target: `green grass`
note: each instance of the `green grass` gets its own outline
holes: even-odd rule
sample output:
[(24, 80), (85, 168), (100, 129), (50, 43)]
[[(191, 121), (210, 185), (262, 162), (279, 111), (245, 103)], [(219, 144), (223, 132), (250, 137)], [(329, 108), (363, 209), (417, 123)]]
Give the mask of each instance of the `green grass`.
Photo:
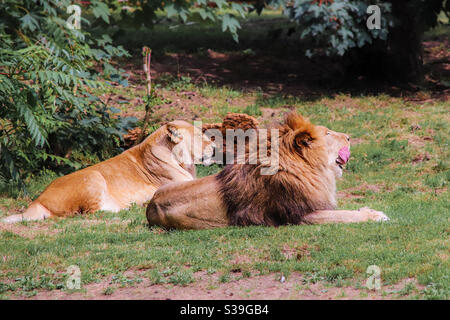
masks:
[[(66, 270), (71, 264), (81, 267), (83, 284), (99, 281), (110, 275), (119, 283), (132, 286), (136, 280), (124, 279), (121, 275), (128, 270), (145, 270), (143, 275), (155, 283), (167, 283), (183, 286), (195, 281), (194, 272), (220, 273), (219, 283), (230, 281), (229, 271), (237, 267), (232, 261), (237, 257), (246, 256), (246, 262), (237, 266), (246, 270), (246, 276), (270, 273), (281, 273), (287, 276), (292, 272), (299, 272), (312, 281), (324, 281), (338, 287), (345, 281), (364, 282), (367, 276), (365, 272), (369, 264), (381, 267), (383, 285), (394, 284), (405, 278), (414, 278), (427, 288), (419, 292), (419, 298), (448, 298), (449, 288), (448, 238), (449, 234), (449, 202), (448, 183), (450, 179), (448, 145), (449, 137), (447, 108), (445, 103), (434, 103), (421, 106), (405, 103), (399, 99), (386, 97), (351, 98), (345, 95), (310, 103), (298, 102), (295, 106), (302, 113), (310, 117), (312, 121), (349, 134), (362, 142), (352, 147), (352, 157), (343, 178), (338, 184), (338, 190), (351, 196), (339, 199), (339, 207), (353, 209), (366, 206), (383, 211), (392, 219), (386, 223), (370, 223), (339, 225), (231, 228), (199, 231), (167, 231), (147, 226), (143, 208), (135, 207), (118, 213), (100, 212), (89, 216), (23, 224), (23, 230), (44, 229), (31, 239), (6, 230), (0, 233), (0, 294), (7, 295), (18, 293), (33, 295), (38, 289), (59, 290), (65, 288)], [(26, 204), (26, 199), (19, 192), (13, 197), (5, 195), (0, 199), (1, 216), (7, 215), (9, 211)], [(45, 175), (30, 181), (31, 198), (35, 197), (54, 176)], [(426, 140), (419, 146), (410, 145), (407, 140), (413, 136), (422, 137), (432, 135), (432, 140)], [(219, 171), (219, 166), (199, 167), (199, 177)], [(412, 164), (414, 156), (425, 152), (431, 153), (431, 160)], [(399, 297), (406, 297), (412, 289), (408, 287), (399, 293)], [(411, 132), (412, 124), (420, 124), (421, 130)], [(287, 249), (300, 254), (285, 255)], [(113, 289), (107, 289), (105, 294), (111, 294)]]

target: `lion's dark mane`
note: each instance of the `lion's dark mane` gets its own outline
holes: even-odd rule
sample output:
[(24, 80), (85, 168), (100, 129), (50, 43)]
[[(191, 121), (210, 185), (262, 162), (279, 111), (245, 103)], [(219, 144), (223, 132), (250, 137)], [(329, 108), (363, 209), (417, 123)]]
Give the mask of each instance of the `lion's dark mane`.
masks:
[(216, 177), (220, 186), (220, 194), (227, 208), (227, 213), (230, 225), (244, 226), (255, 225), (277, 226), (289, 224), (300, 224), (305, 223), (303, 217), (307, 214), (317, 210), (326, 210), (333, 209), (334, 205), (330, 202), (316, 199), (309, 199), (308, 194), (303, 193), (299, 187), (295, 184), (298, 179), (279, 177), (290, 173), (280, 172), (273, 176), (261, 176), (258, 172), (254, 172), (260, 170), (257, 165), (227, 165)]
[[(260, 175), (261, 165), (255, 164), (241, 164), (227, 165), (216, 177), (219, 187), (219, 193), (226, 207), (230, 225), (244, 226), (253, 225), (279, 226), (289, 224), (299, 224), (306, 223), (303, 219), (305, 215), (318, 210), (330, 210), (335, 208), (335, 177), (326, 170), (326, 151), (324, 145), (317, 136), (313, 125), (296, 115), (292, 115), (286, 120), (288, 125), (283, 130), (280, 138), (279, 161), (280, 170), (273, 175)], [(306, 147), (299, 152), (293, 151), (292, 142), (300, 132), (307, 132), (309, 137), (315, 141), (314, 147)]]

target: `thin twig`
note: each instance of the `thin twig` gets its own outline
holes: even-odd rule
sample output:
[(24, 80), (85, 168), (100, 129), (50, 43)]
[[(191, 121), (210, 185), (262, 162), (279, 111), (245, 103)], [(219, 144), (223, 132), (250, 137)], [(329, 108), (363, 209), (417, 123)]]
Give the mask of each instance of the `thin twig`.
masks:
[(150, 120), (151, 112), (151, 101), (153, 97), (150, 68), (151, 62), (151, 49), (144, 46), (142, 51), (143, 55), (143, 67), (144, 73), (146, 77), (147, 93), (144, 122), (143, 122), (141, 131), (137, 139), (135, 140), (134, 145), (139, 144), (143, 139)]

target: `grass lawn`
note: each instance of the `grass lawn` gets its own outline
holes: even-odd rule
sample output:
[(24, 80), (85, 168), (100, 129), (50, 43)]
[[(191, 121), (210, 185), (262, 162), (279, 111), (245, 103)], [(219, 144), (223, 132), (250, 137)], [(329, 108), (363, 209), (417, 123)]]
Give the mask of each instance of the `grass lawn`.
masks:
[[(158, 90), (167, 102), (155, 111), (155, 122), (178, 118), (217, 121), (228, 111), (245, 112), (256, 116), (263, 125), (281, 118), (283, 112), (293, 108), (316, 123), (352, 135), (352, 155), (342, 178), (338, 183), (339, 207), (343, 209), (355, 209), (367, 206), (386, 213), (392, 219), (388, 222), (338, 225), (230, 228), (200, 231), (169, 231), (148, 227), (144, 208), (134, 206), (130, 210), (117, 213), (101, 212), (87, 216), (20, 224), (12, 226), (0, 225), (0, 299), (40, 296), (42, 292), (86, 293), (86, 286), (97, 283), (107, 283), (103, 295), (109, 295), (123, 287), (132, 288), (145, 281), (148, 287), (175, 288), (188, 287), (211, 278), (210, 291), (237, 281), (267, 275), (277, 278), (302, 274), (298, 286), (304, 288), (319, 282), (325, 289), (353, 287), (363, 299), (372, 293), (365, 287), (368, 266), (375, 265), (381, 269), (382, 286), (378, 297), (403, 298), (448, 299), (450, 280), (449, 250), (450, 212), (448, 184), (450, 179), (449, 160), (450, 117), (448, 98), (436, 98), (427, 90), (420, 90), (410, 97), (402, 97), (385, 94), (355, 94), (324, 91), (320, 93), (308, 88), (309, 97), (291, 89), (304, 90), (303, 84), (282, 82), (288, 88), (273, 92), (272, 86), (278, 88), (277, 80), (264, 82), (258, 87), (250, 80), (248, 87), (230, 85), (219, 69), (217, 82), (206, 80), (197, 81), (196, 74), (187, 72), (186, 61), (201, 61), (199, 69), (208, 65), (202, 60), (224, 62), (230, 56), (213, 56), (203, 51), (195, 56), (185, 54), (181, 57), (183, 78), (176, 76), (172, 69), (164, 69), (164, 59), (171, 59), (170, 52), (162, 55), (160, 64), (156, 62)], [(29, 197), (24, 195), (12, 186), (0, 185), (0, 217), (22, 211), (56, 176), (49, 172), (28, 180)], [(142, 81), (136, 76), (128, 88), (116, 86), (97, 94), (103, 98), (107, 97), (126, 114), (133, 114), (142, 119), (143, 109), (139, 99), (143, 93)], [(74, 291), (66, 288), (67, 268), (76, 264), (81, 270), (82, 289)], [(218, 166), (199, 167), (198, 174), (202, 176), (221, 170)], [(240, 57), (247, 55), (239, 48)]]

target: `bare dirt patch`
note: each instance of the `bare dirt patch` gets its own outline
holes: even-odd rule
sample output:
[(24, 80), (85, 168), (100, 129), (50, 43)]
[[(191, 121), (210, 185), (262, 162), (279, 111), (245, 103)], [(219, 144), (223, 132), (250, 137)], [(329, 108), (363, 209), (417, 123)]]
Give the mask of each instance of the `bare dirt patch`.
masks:
[(234, 254), (233, 258), (230, 261), (231, 264), (234, 265), (240, 265), (251, 264), (252, 262), (252, 257), (251, 259), (248, 255), (240, 254)]
[[(424, 288), (418, 285), (414, 279), (406, 279), (395, 285), (382, 287), (382, 289), (376, 291), (349, 286), (341, 287), (333, 287), (325, 283), (309, 283), (305, 281), (301, 274), (295, 273), (286, 278), (273, 274), (236, 279), (226, 283), (220, 283), (217, 275), (208, 275), (202, 271), (195, 275), (196, 282), (183, 287), (166, 284), (153, 285), (145, 278), (139, 283), (130, 287), (121, 287), (117, 285), (112, 285), (111, 279), (84, 286), (79, 292), (53, 291), (41, 291), (31, 298), (39, 300), (44, 299), (105, 299), (109, 300), (128, 299), (165, 300), (170, 299), (177, 300), (181, 299), (192, 300), (217, 299), (231, 300), (238, 299), (292, 299), (299, 300), (364, 299), (374, 300), (402, 298), (401, 291), (407, 283), (412, 282), (416, 292)], [(12, 298), (21, 299), (25, 297), (17, 296)]]
[(408, 135), (407, 140), (408, 140), (408, 144), (414, 148), (423, 148), (426, 144), (427, 142), (432, 141), (433, 141), (433, 138), (430, 136), (425, 136), (421, 137), (414, 135)]
[(413, 165), (414, 164), (417, 164), (422, 162), (431, 160), (432, 157), (431, 156), (428, 152), (424, 152), (426, 153), (416, 155), (412, 160)]
[[(0, 232), (9, 232), (21, 237), (29, 239), (33, 239), (41, 235), (48, 236), (52, 236), (57, 234), (62, 231), (61, 229), (53, 228), (54, 222), (61, 218), (53, 218), (48, 220), (36, 222), (29, 222), (26, 226), (20, 223), (12, 224), (0, 223)], [(103, 224), (110, 225), (125, 225), (131, 222), (131, 220), (122, 220), (118, 218), (108, 219), (103, 220), (97, 219), (85, 219), (81, 221), (77, 220), (70, 221), (68, 225), (73, 224), (80, 224), (84, 227)], [(70, 220), (70, 217), (66, 218)]]
[(29, 225), (15, 224), (6, 224), (0, 222), (0, 232), (9, 232), (21, 237), (25, 238), (32, 239), (39, 235), (54, 235), (60, 232), (60, 230), (50, 228), (51, 223), (42, 223)]
[(362, 138), (351, 138), (351, 145), (356, 145), (366, 143), (366, 140)]
[(103, 219), (105, 220), (99, 219), (88, 219), (73, 221), (74, 224), (79, 224), (84, 227), (86, 227), (105, 224), (106, 225), (126, 225), (132, 221), (132, 220), (129, 219), (123, 220), (117, 217), (116, 217), (112, 219)]
[[(398, 88), (388, 84), (373, 84), (360, 79), (343, 79), (337, 75), (342, 75), (342, 67), (331, 59), (320, 57), (320, 62), (295, 53), (290, 53), (271, 55), (266, 52), (257, 51), (252, 54), (247, 54), (243, 52), (219, 52), (209, 49), (203, 54), (170, 53), (158, 58), (152, 63), (153, 69), (152, 78), (158, 80), (159, 76), (169, 74), (174, 77), (190, 76), (195, 84), (204, 84), (225, 85), (248, 91), (261, 90), (266, 94), (277, 94), (302, 96), (306, 98), (316, 99), (324, 95), (331, 95), (343, 92), (356, 92), (364, 88), (371, 87), (377, 92), (383, 91), (394, 96), (408, 97), (411, 101), (423, 103), (433, 100), (448, 100), (449, 88), (442, 85), (438, 79), (444, 79), (450, 77), (450, 43), (448, 38), (444, 38), (439, 41), (427, 41), (423, 43), (425, 51), (424, 63), (429, 67), (429, 73), (427, 79), (433, 90), (429, 96), (421, 96), (416, 87)], [(141, 59), (137, 59), (132, 63), (128, 63), (125, 69), (130, 70), (131, 80), (142, 81)], [(359, 108), (351, 102), (350, 95), (347, 99), (343, 99), (340, 106)], [(389, 105), (388, 100), (380, 105)]]
[(261, 108), (261, 115), (258, 120), (260, 119), (261, 123), (265, 125), (267, 127), (271, 127), (278, 123), (282, 120), (284, 113), (293, 108), (290, 106), (283, 106), (285, 107), (277, 108)]

